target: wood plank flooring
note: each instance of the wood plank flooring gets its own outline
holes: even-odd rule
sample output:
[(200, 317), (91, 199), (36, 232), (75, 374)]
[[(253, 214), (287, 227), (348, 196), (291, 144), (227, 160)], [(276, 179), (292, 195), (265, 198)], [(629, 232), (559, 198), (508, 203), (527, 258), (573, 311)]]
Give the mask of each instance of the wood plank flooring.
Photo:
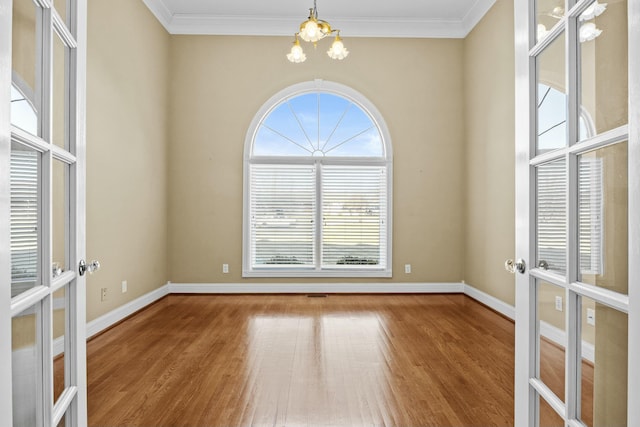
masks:
[[(514, 324), (464, 295), (330, 295), (326, 298), (311, 298), (301, 295), (170, 295), (88, 343), (88, 386), (89, 426), (504, 426), (513, 425)], [(548, 369), (562, 369), (562, 350), (557, 348), (559, 364)]]

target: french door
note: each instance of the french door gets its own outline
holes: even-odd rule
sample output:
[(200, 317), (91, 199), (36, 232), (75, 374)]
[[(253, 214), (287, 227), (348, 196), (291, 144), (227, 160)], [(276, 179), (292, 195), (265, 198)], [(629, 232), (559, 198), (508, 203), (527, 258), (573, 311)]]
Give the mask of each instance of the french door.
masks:
[(0, 7), (0, 171), (0, 227), (2, 246), (0, 251), (0, 360), (2, 379), (0, 387), (1, 425), (26, 426), (86, 426), (86, 383), (85, 280), (77, 268), (85, 250), (85, 93), (86, 43), (86, 0), (2, 0)]
[(591, 0), (516, 0), (515, 24), (516, 34), (516, 240), (517, 260), (507, 266), (516, 273), (516, 331), (515, 426), (640, 426), (640, 366), (637, 362), (640, 346), (640, 0), (607, 0), (607, 3)]

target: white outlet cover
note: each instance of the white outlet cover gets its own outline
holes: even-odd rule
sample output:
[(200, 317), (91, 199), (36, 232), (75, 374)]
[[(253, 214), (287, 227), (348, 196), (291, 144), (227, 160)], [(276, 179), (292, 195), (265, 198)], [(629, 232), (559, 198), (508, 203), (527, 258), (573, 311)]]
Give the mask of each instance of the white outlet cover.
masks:
[(411, 272), (411, 264), (405, 264), (405, 272), (406, 274), (410, 274)]
[(563, 311), (563, 304), (562, 297), (560, 296), (556, 296), (555, 299), (555, 309), (558, 311)]

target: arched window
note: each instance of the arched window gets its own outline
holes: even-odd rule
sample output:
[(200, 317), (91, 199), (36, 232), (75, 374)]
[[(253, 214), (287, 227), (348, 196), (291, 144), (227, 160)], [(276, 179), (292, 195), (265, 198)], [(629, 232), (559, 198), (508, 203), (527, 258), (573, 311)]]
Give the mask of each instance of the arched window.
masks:
[(14, 72), (11, 90), (11, 124), (32, 134), (37, 136), (37, 122), (38, 118), (34, 105), (32, 92), (26, 83)]
[(382, 117), (377, 110), (364, 96), (345, 86), (325, 81), (313, 81), (292, 86), (272, 97), (256, 115), (248, 131), (245, 145), (243, 275), (250, 277), (391, 277), (391, 192), (392, 160), (390, 138)]

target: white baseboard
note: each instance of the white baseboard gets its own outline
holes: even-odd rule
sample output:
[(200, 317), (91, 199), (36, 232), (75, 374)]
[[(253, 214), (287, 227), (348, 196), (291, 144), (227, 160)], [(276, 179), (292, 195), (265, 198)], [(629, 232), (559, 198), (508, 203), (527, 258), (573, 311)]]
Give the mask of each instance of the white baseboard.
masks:
[(463, 283), (308, 283), (248, 284), (236, 283), (232, 284), (200, 283), (169, 283), (170, 293), (203, 294), (243, 294), (314, 293), (431, 293), (462, 293), (464, 289)]
[[(142, 309), (163, 297), (169, 294), (169, 285), (167, 284), (154, 290), (109, 312), (86, 324), (86, 335), (87, 339), (94, 335), (101, 332), (111, 326), (124, 319), (137, 311)], [(65, 348), (64, 336), (54, 339), (53, 344), (53, 357), (57, 356), (63, 353)]]
[(87, 339), (129, 316), (137, 311), (142, 309), (163, 297), (169, 294), (169, 283), (161, 287), (156, 289), (105, 314), (95, 319), (86, 325)]
[[(553, 342), (563, 348), (566, 348), (567, 340), (566, 332), (546, 322), (542, 321), (540, 323), (540, 334), (547, 339)], [(583, 340), (582, 345), (581, 354), (584, 359), (592, 363), (595, 361), (595, 346), (592, 344)]]
[[(494, 310), (513, 320), (515, 319), (515, 308), (512, 306), (494, 297), (467, 284), (464, 284), (464, 293), (468, 296), (484, 304)], [(542, 321), (540, 325), (540, 334), (547, 339), (566, 349), (567, 337), (566, 332), (546, 322)], [(582, 344), (582, 357), (587, 360), (593, 363), (595, 356), (595, 349), (593, 344), (583, 341)]]
[(464, 284), (464, 293), (468, 296), (498, 312), (512, 320), (515, 320), (515, 308), (511, 305), (506, 303), (499, 299), (494, 297), (467, 284)]
[(55, 357), (63, 353), (64, 351), (64, 335), (53, 340), (53, 356)]
[[(103, 331), (109, 327), (117, 323), (136, 312), (157, 301), (161, 298), (169, 294), (169, 284), (166, 284), (123, 305), (87, 323), (87, 339)], [(64, 337), (59, 337), (53, 340), (53, 357), (58, 356), (64, 353)]]

